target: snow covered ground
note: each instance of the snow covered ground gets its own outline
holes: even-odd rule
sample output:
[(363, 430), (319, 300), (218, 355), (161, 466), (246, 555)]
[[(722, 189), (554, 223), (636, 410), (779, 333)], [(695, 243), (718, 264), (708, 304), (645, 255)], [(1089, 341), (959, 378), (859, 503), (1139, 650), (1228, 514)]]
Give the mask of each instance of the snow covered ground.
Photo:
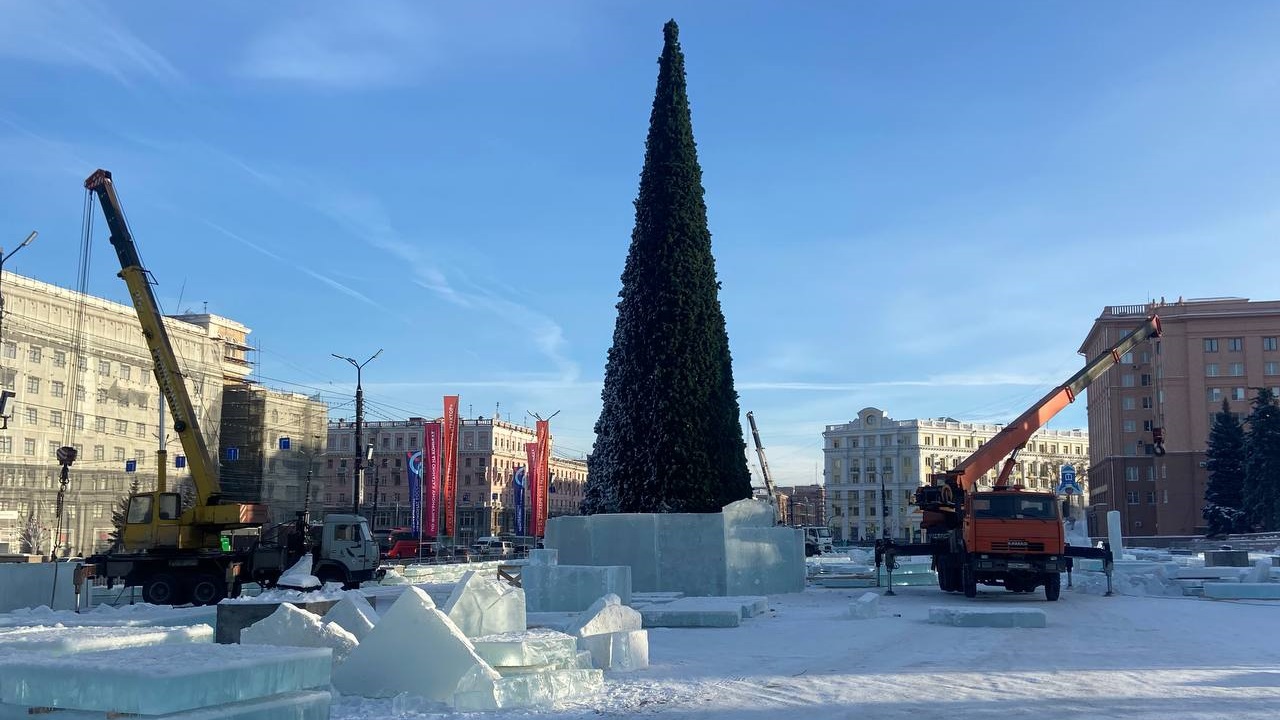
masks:
[[(627, 673), (607, 672), (603, 694), (548, 711), (508, 711), (484, 715), (496, 719), (531, 716), (582, 718), (615, 717), (723, 718), (808, 720), (818, 718), (977, 718), (1032, 717), (1065, 720), (1072, 718), (1271, 718), (1280, 715), (1280, 601), (1210, 601), (1189, 597), (1101, 596), (1084, 592), (1078, 575), (1076, 591), (1064, 590), (1061, 602), (1045, 603), (1042, 593), (1019, 595), (984, 587), (973, 601), (926, 586), (895, 588), (896, 597), (879, 597), (879, 618), (861, 620), (848, 617), (849, 604), (868, 592), (884, 590), (811, 588), (802, 594), (771, 596), (769, 613), (746, 619), (735, 629), (649, 629), (650, 669)], [(129, 606), (82, 612), (21, 611), (0, 616), (0, 627), (28, 625), (182, 625), (211, 621), (209, 609)], [(1047, 628), (965, 628), (927, 624), (931, 606), (1041, 609), (1049, 616)], [(404, 698), (380, 700), (336, 696), (332, 720), (463, 717)]]
[[(1011, 595), (1000, 589), (982, 588), (974, 601), (926, 587), (896, 588), (897, 597), (881, 597), (879, 619), (848, 620), (846, 608), (866, 590), (811, 589), (802, 594), (770, 597), (771, 612), (729, 629), (650, 629), (650, 669), (632, 673), (607, 673), (603, 696), (543, 713), (524, 711), (487, 715), (494, 718), (534, 715), (577, 718), (649, 716), (754, 720), (837, 718), (1072, 718), (1275, 718), (1280, 709), (1280, 602), (1212, 601), (1184, 598), (1103, 597), (1065, 590), (1061, 602), (1046, 603), (1041, 595)], [(1049, 616), (1044, 629), (957, 628), (926, 624), (929, 606), (935, 606), (1042, 608)], [(448, 717), (403, 701), (337, 698), (333, 720), (369, 720), (384, 718)]]

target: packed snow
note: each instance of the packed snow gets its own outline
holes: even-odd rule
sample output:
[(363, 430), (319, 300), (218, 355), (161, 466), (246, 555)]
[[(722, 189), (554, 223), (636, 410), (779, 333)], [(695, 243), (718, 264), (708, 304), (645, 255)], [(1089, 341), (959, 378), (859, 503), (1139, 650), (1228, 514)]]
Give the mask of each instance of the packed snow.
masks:
[[(593, 650), (609, 657), (603, 677), (582, 663), (582, 648), (571, 656), (569, 637), (540, 628), (467, 640), (420, 588), (396, 587), (419, 605), (412, 619), (381, 613), (347, 595), (346, 624), (372, 625), (344, 668), (360, 668), (361, 683), (344, 676), (337, 685), (364, 687), (367, 695), (334, 694), (331, 719), (466, 718), (461, 709), (490, 709), (482, 717), (544, 717), (656, 716), (763, 720), (774, 717), (948, 718), (950, 720), (1041, 714), (1052, 718), (1270, 718), (1280, 706), (1280, 600), (1215, 600), (1198, 597), (1207, 586), (1279, 586), (1269, 554), (1250, 554), (1248, 567), (1205, 567), (1201, 557), (1130, 549), (1116, 565), (1114, 595), (1106, 598), (1104, 577), (1078, 561), (1071, 587), (1058, 602), (1045, 602), (1042, 592), (1015, 595), (998, 588), (980, 588), (978, 598), (942, 593), (933, 585), (902, 585), (887, 597), (882, 587), (808, 588), (802, 593), (767, 596), (768, 611), (753, 616), (743, 613), (737, 628), (645, 628), (643, 656), (639, 636), (612, 626), (608, 645)], [(209, 623), (208, 610), (144, 606), (96, 609), (89, 613), (54, 612), (44, 608), (0, 615), (0, 627), (92, 626), (84, 637), (107, 638), (132, 632), (127, 626), (152, 624), (169, 626)], [(476, 661), (468, 682), (426, 693), (430, 699), (386, 687), (370, 694), (365, 680), (406, 673), (403, 687), (421, 690), (422, 666), (405, 667), (424, 638), (427, 614), (441, 627), (428, 632), (436, 647), (450, 637), (461, 653), (453, 668)], [(938, 607), (956, 615), (1044, 614), (1044, 627), (961, 627), (928, 623)], [(94, 668), (94, 674), (111, 668), (84, 655), (42, 658), (33, 677), (59, 678)], [(856, 565), (873, 559), (858, 551), (845, 558), (817, 558), (813, 563)], [(147, 650), (147, 666), (183, 650)], [(679, 598), (637, 599), (658, 608)], [(515, 708), (534, 700), (552, 704), (544, 709)], [(484, 659), (497, 660), (498, 674), (485, 669)], [(582, 624), (571, 614), (563, 625)]]

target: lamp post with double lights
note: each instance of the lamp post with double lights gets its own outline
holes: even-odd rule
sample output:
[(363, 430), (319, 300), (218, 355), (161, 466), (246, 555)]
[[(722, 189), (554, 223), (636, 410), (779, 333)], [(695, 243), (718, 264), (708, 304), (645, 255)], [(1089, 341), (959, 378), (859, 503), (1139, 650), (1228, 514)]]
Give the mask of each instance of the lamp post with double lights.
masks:
[(366, 450), (363, 444), (362, 428), (363, 424), (363, 405), (362, 368), (381, 354), (382, 348), (375, 353), (362, 363), (358, 362), (350, 357), (332, 354), (336, 358), (349, 362), (357, 371), (357, 383), (355, 396), (356, 410), (355, 447), (356, 455), (353, 476), (353, 514), (360, 515), (360, 508), (361, 490), (363, 486), (363, 473)]

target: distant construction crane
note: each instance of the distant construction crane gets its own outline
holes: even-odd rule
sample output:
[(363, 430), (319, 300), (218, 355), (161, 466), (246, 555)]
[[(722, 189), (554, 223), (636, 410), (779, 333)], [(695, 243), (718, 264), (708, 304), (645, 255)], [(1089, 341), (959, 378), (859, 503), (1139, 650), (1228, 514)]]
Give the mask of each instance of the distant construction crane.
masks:
[(753, 413), (749, 410), (746, 415), (750, 425), (759, 460), (761, 473), (769, 499), (774, 508), (775, 519), (782, 519), (776, 491), (769, 469), (764, 449)]

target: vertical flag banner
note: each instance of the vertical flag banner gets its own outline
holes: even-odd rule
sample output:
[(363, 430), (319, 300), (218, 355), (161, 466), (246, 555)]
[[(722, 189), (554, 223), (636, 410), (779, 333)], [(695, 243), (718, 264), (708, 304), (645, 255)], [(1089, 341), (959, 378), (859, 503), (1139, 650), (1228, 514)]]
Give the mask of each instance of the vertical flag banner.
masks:
[(437, 537), (440, 533), (441, 460), (442, 425), (439, 421), (424, 424), (424, 435), (422, 463), (423, 469), (423, 494), (425, 498), (422, 510), (425, 517), (424, 530), (424, 539)]
[(546, 521), (548, 517), (549, 503), (548, 487), (549, 483), (550, 440), (549, 433), (549, 420), (538, 420), (536, 424), (536, 441), (538, 461), (535, 467), (535, 478), (534, 489), (535, 497), (540, 499), (535, 503), (536, 514), (533, 523), (535, 536), (544, 538)]
[(527, 475), (525, 467), (519, 467), (514, 471), (513, 481), (514, 509), (515, 513), (514, 524), (514, 532), (516, 536), (526, 536), (525, 511), (525, 488), (527, 481)]
[(406, 451), (409, 492), (411, 509), (410, 514), (410, 529), (416, 537), (420, 537), (422, 529), (422, 483), (423, 451)]
[(444, 400), (444, 408), (442, 454), (444, 519), (444, 535), (455, 536), (455, 523), (459, 419), (458, 415), (460, 395), (445, 395)]
[(530, 490), (531, 512), (532, 520), (530, 524), (530, 535), (536, 536), (536, 521), (541, 501), (536, 491), (537, 465), (538, 457), (536, 443), (526, 443), (527, 469), (525, 475), (525, 483)]

